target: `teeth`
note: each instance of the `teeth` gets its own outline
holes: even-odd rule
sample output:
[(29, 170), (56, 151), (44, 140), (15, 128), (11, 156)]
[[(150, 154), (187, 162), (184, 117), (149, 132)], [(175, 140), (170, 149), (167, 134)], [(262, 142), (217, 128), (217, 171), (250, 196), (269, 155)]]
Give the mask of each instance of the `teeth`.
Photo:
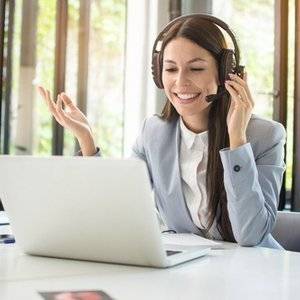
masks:
[(199, 95), (200, 94), (177, 94), (178, 97), (182, 99), (187, 100), (195, 97)]

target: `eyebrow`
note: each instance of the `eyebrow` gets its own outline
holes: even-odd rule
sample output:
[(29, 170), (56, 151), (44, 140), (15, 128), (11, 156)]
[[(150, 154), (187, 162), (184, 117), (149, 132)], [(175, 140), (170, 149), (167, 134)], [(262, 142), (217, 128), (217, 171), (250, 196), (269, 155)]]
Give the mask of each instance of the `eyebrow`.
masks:
[[(202, 58), (197, 57), (195, 58), (194, 58), (188, 61), (187, 63), (194, 63), (192, 62), (200, 61), (207, 62), (206, 60)], [(168, 60), (164, 60), (165, 63), (171, 63), (176, 64), (176, 62), (172, 60), (166, 59)]]

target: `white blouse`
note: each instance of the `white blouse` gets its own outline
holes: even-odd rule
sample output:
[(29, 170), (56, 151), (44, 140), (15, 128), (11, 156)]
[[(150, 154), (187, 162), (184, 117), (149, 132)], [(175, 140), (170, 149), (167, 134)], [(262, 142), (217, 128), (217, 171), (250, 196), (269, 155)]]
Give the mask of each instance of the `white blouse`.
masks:
[[(201, 229), (205, 229), (208, 224), (208, 201), (206, 187), (206, 174), (208, 155), (208, 131), (197, 134), (189, 130), (185, 125), (181, 117), (180, 119), (181, 138), (180, 153), (180, 164), (181, 178), (184, 196), (193, 221), (196, 226)], [(216, 227), (216, 222), (215, 220), (209, 232), (208, 237), (215, 239), (223, 239)]]

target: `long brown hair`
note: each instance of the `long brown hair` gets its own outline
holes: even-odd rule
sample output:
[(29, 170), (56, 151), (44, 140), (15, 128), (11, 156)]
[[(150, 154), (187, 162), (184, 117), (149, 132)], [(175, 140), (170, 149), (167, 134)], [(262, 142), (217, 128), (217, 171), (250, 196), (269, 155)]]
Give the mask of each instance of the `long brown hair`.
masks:
[[(223, 168), (220, 157), (219, 151), (224, 148), (229, 147), (229, 138), (226, 121), (228, 111), (230, 104), (229, 94), (225, 94), (211, 104), (208, 119), (208, 159), (206, 177), (206, 185), (209, 202), (209, 208), (208, 226), (203, 232), (207, 234), (217, 216), (217, 227), (223, 239), (227, 241), (235, 242), (231, 224), (228, 213), (227, 204), (227, 200), (223, 178)], [(218, 67), (221, 50), (227, 47), (225, 39), (220, 29), (215, 24), (210, 21), (195, 17), (190, 18), (176, 22), (169, 30), (165, 36), (162, 45), (160, 57), (160, 66), (162, 71), (163, 57), (163, 52), (167, 44), (172, 40), (178, 37), (182, 37), (190, 40), (208, 51), (216, 60)], [(167, 99), (166, 103), (161, 114), (161, 118), (167, 121), (180, 117), (171, 102)], [(217, 214), (218, 206), (220, 212)], [(234, 50), (239, 52), (239, 49)]]

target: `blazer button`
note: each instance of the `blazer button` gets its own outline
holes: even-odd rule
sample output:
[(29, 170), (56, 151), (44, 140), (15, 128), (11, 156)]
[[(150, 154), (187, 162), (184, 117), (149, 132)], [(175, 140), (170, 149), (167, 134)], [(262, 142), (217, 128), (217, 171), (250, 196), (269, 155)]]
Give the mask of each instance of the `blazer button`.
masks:
[(241, 168), (239, 165), (235, 165), (233, 169), (234, 169), (235, 172), (239, 172)]

